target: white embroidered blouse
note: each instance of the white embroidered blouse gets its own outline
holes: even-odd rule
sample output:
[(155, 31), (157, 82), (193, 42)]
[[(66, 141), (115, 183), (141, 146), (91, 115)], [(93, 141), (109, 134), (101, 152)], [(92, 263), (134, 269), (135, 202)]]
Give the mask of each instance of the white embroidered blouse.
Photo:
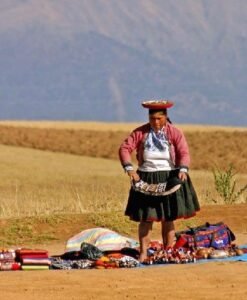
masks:
[(161, 171), (166, 171), (170, 170), (174, 168), (174, 166), (171, 160), (169, 148), (170, 146), (168, 141), (166, 137), (165, 138), (164, 130), (162, 129), (157, 132), (156, 132), (152, 129), (151, 129), (147, 136), (147, 137), (144, 143), (144, 149), (143, 158), (144, 160), (141, 166), (139, 166), (138, 170), (146, 172)]

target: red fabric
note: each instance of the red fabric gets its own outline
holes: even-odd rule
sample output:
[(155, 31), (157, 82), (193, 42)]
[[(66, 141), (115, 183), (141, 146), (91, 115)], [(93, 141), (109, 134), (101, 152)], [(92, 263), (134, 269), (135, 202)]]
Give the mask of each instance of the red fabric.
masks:
[(112, 254), (108, 254), (107, 257), (111, 259), (112, 258), (116, 259), (120, 259), (125, 256), (126, 255), (124, 255), (120, 253), (110, 253)]
[(47, 259), (48, 257), (48, 255), (46, 254), (36, 254), (38, 255), (34, 254), (30, 255), (26, 254), (28, 255), (20, 255), (19, 257), (22, 259), (28, 259), (26, 258), (31, 259)]
[(152, 241), (149, 243), (149, 248), (155, 249), (156, 250), (160, 250), (164, 248), (163, 242), (162, 244), (160, 241), (154, 241), (156, 240)]
[(47, 250), (37, 249), (18, 249), (17, 251), (16, 249), (16, 254), (20, 256), (26, 255), (30, 256), (31, 255), (48, 255), (48, 251)]

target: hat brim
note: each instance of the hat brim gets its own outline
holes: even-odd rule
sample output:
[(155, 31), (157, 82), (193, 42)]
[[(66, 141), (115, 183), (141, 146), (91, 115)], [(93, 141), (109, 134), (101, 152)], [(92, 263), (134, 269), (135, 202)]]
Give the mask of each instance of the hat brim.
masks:
[(146, 101), (142, 102), (142, 106), (145, 108), (157, 110), (162, 109), (166, 109), (171, 107), (175, 104), (171, 101), (165, 100), (163, 101)]

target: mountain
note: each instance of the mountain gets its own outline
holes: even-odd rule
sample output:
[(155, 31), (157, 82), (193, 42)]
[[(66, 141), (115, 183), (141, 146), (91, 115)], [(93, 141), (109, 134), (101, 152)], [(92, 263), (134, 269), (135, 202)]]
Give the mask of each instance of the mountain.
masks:
[(146, 119), (146, 112), (139, 106), (142, 100), (152, 98), (166, 98), (174, 100), (177, 105), (169, 111), (174, 122), (246, 126), (247, 105), (246, 100), (247, 64), (247, 2), (243, 0), (127, 0), (123, 1), (107, 0), (44, 0), (40, 1), (30, 0), (1, 0), (0, 5), (0, 119), (39, 119), (125, 121), (141, 121)]

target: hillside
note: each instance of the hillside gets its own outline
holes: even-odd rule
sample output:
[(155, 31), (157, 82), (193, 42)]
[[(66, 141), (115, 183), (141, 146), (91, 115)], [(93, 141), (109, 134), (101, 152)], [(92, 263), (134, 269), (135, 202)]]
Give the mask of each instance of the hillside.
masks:
[(207, 1), (187, 0), (181, 4), (180, 0), (151, 1), (145, 0), (141, 1), (135, 0), (118, 1), (44, 0), (40, 1), (30, 0), (21, 1), (13, 0), (2, 0), (0, 6), (0, 87), (1, 119), (93, 120), (110, 121), (141, 121), (146, 117), (140, 106), (141, 99), (166, 97), (176, 101), (176, 108), (171, 110), (171, 116), (174, 122), (246, 126), (246, 114), (245, 83), (247, 79), (246, 65), (247, 35), (246, 22), (247, 2), (239, 0), (233, 1), (229, 0)]
[[(138, 223), (131, 222), (123, 215), (129, 187), (129, 180), (121, 170), (118, 162), (107, 159), (92, 158), (60, 153), (55, 153), (0, 145), (0, 215), (0, 244), (2, 249), (12, 248), (47, 249), (50, 255), (60, 255), (64, 253), (66, 241), (83, 230), (100, 226), (114, 230), (120, 233), (137, 239), (137, 229)], [(191, 288), (196, 292), (192, 299), (203, 299), (214, 300), (216, 290), (218, 300), (235, 299), (242, 300), (246, 299), (246, 262), (228, 262), (224, 260), (218, 262), (210, 261), (206, 263), (162, 265), (132, 269), (96, 270), (65, 270), (0, 272), (1, 282), (1, 299), (15, 299), (36, 300), (51, 299), (55, 300), (68, 299), (137, 299), (141, 300), (147, 297), (151, 299), (161, 299), (164, 292), (164, 282), (166, 282), (166, 298), (172, 299), (191, 299)], [(205, 205), (204, 200), (208, 200), (212, 196), (213, 188), (212, 175), (208, 172), (192, 171), (191, 175), (199, 196), (202, 207), (197, 216), (191, 219), (182, 219), (176, 220), (176, 230), (183, 230), (190, 226), (200, 225), (206, 222), (215, 223), (221, 221), (227, 224), (237, 237), (236, 241), (237, 245), (246, 245), (247, 231), (246, 203), (234, 205)], [(155, 223), (151, 239), (160, 240), (160, 223)], [(246, 182), (246, 175), (241, 178)], [(179, 290), (177, 284), (179, 280)]]
[[(135, 128), (134, 124), (129, 125), (105, 123), (79, 123), (67, 122), (69, 124), (56, 122), (0, 122), (0, 144), (8, 145), (60, 152), (69, 153), (84, 156), (105, 158), (118, 160), (118, 150), (121, 143), (127, 136), (131, 130)], [(243, 128), (213, 127), (209, 128), (205, 126), (184, 126), (184, 132), (189, 145), (191, 156), (191, 168), (198, 170), (206, 170), (211, 171), (216, 166), (222, 169), (226, 169), (232, 163), (237, 172), (247, 173), (247, 154), (246, 150), (247, 144), (247, 131)], [(133, 160), (135, 159), (133, 154)]]

